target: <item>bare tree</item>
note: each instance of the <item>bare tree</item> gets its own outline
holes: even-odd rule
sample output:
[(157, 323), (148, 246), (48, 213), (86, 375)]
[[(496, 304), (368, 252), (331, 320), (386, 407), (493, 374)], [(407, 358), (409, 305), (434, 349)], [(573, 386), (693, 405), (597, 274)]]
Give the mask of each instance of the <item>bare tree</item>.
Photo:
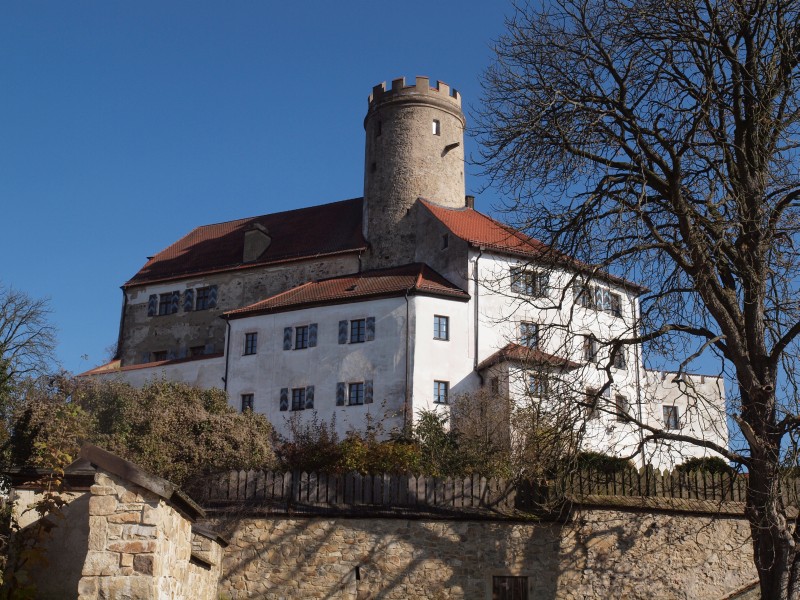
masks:
[(9, 393), (11, 387), (22, 380), (44, 374), (52, 366), (56, 341), (56, 330), (49, 320), (50, 308), (47, 300), (30, 298), (26, 293), (0, 285), (0, 398)]
[(560, 252), (583, 260), (587, 271), (606, 270), (643, 282), (652, 291), (642, 296), (640, 326), (618, 343), (645, 343), (648, 350), (668, 353), (693, 348), (692, 359), (709, 354), (722, 364), (736, 386), (728, 407), (745, 440), (736, 450), (697, 436), (641, 424), (644, 440), (698, 444), (742, 465), (749, 473), (746, 513), (751, 525), (755, 560), (763, 598), (800, 598), (797, 525), (781, 498), (781, 473), (786, 461), (796, 465), (799, 416), (796, 375), (800, 316), (798, 135), (800, 76), (800, 0), (554, 0), (537, 7), (519, 3), (496, 47), (496, 58), (484, 77), (484, 104), (478, 116), (478, 135), (484, 146), (482, 165), (497, 185), (515, 199), (508, 206), (530, 232)]

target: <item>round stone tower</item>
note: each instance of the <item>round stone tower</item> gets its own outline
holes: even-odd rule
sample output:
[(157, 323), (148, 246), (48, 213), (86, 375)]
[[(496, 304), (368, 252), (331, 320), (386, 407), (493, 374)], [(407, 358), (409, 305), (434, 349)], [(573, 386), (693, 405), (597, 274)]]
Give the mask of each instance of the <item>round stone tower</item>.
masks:
[(406, 85), (405, 78), (393, 79), (390, 91), (383, 82), (373, 88), (364, 125), (366, 133), (363, 233), (372, 247), (367, 263), (369, 269), (413, 262), (416, 243), (416, 212), (413, 207), (420, 197), (437, 204), (455, 208), (465, 207), (464, 158), (464, 139), (465, 119), (462, 111), (460, 94), (441, 81), (431, 88), (428, 77), (417, 77), (414, 85)]

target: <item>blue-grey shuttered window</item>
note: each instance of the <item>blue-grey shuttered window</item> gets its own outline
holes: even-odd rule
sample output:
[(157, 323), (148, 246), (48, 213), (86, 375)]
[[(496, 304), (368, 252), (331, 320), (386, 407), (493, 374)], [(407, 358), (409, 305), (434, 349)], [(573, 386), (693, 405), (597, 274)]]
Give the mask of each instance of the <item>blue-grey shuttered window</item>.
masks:
[(368, 317), (366, 320), (366, 341), (373, 341), (375, 338), (375, 317)]
[(314, 386), (306, 386), (305, 401), (305, 409), (314, 409)]
[(217, 305), (218, 291), (216, 285), (211, 285), (213, 286), (209, 286), (208, 298), (208, 302), (207, 304), (208, 308), (215, 308)]
[(283, 350), (292, 350), (292, 342), (293, 328), (291, 327), (284, 328), (283, 343)]
[(344, 406), (345, 402), (346, 388), (346, 382), (337, 382), (336, 399), (336, 406)]
[(170, 314), (174, 314), (178, 312), (180, 303), (180, 291), (173, 291), (170, 306)]
[(289, 392), (288, 388), (281, 388), (280, 393), (280, 411), (287, 411), (289, 407)]
[(346, 344), (348, 339), (348, 320), (344, 320), (339, 322), (338, 331), (338, 344)]
[(147, 308), (147, 315), (152, 317), (156, 315), (158, 311), (158, 294), (153, 294), (149, 296)]
[(189, 312), (193, 310), (194, 306), (194, 289), (188, 289), (184, 291), (183, 308), (184, 312)]
[(318, 326), (315, 322), (309, 325), (308, 332), (308, 347), (317, 347), (317, 332)]
[(365, 380), (364, 385), (364, 403), (367, 404), (373, 403), (373, 380)]

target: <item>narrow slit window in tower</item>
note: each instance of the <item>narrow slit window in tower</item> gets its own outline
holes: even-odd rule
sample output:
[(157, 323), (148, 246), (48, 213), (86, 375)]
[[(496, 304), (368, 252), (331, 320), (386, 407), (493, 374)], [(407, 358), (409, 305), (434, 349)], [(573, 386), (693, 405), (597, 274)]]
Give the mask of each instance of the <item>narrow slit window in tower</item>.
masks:
[(382, 130), (382, 123), (381, 121), (377, 121), (375, 127), (375, 137), (377, 137), (381, 136)]
[(432, 131), (433, 135), (437, 135), (437, 136), (441, 134), (441, 125), (439, 120), (434, 119), (432, 122)]

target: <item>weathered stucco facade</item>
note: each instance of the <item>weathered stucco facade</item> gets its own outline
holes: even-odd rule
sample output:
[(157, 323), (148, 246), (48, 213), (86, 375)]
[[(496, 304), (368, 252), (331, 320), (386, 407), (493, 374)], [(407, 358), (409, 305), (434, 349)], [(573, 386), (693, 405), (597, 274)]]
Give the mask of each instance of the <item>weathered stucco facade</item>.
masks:
[[(332, 256), (316, 260), (303, 260), (224, 272), (165, 282), (130, 286), (123, 289), (125, 295), (123, 321), (121, 329), (120, 346), (122, 366), (153, 362), (155, 353), (166, 352), (166, 359), (182, 359), (191, 355), (193, 347), (201, 350), (204, 355), (222, 353), (225, 347), (226, 324), (221, 316), (226, 311), (242, 307), (309, 281), (358, 271), (358, 254)], [(186, 291), (215, 285), (217, 289), (216, 307), (203, 310), (185, 310), (181, 301), (177, 313), (162, 315), (148, 316), (148, 302), (151, 295), (160, 295), (176, 291), (183, 297)]]

